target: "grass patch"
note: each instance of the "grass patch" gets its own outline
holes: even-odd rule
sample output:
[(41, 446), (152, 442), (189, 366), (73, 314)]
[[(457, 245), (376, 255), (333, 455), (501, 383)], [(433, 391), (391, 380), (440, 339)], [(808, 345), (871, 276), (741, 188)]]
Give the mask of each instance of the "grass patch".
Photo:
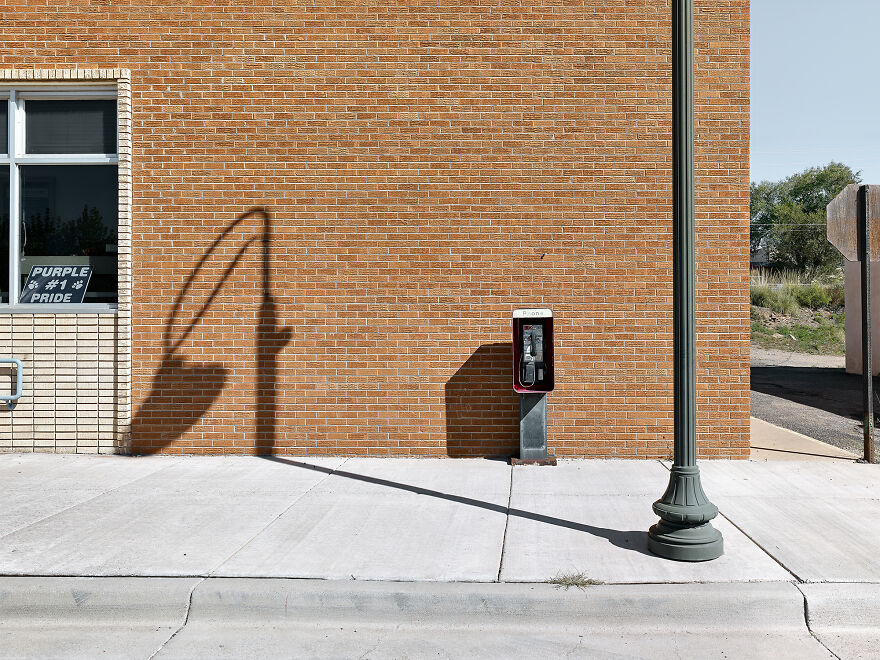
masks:
[(802, 353), (833, 355), (845, 355), (844, 306), (844, 286), (842, 269), (821, 275), (817, 273), (762, 269), (752, 271), (750, 281), (751, 307), (750, 311), (752, 343), (757, 346)]
[(764, 348), (773, 348), (802, 353), (833, 355), (845, 355), (844, 313), (831, 313), (826, 316), (815, 318), (813, 324), (807, 325), (802, 323), (786, 321), (771, 324), (759, 314), (752, 314), (751, 333), (753, 343)]
[(750, 295), (752, 304), (770, 309), (780, 314), (794, 315), (802, 308), (814, 310), (826, 309), (833, 310), (843, 307), (844, 302), (844, 290), (843, 283), (839, 278), (821, 279), (810, 273), (799, 274), (793, 271), (783, 271), (771, 273), (766, 271), (753, 271), (750, 280)]
[(800, 308), (796, 299), (788, 287), (774, 287), (769, 284), (753, 284), (750, 288), (751, 303), (756, 306), (768, 308), (778, 313), (787, 315), (796, 313)]
[(583, 589), (588, 586), (595, 586), (605, 584), (602, 581), (589, 578), (582, 572), (566, 574), (558, 575), (554, 578), (546, 582), (552, 584), (560, 588), (569, 589), (567, 588), (575, 587)]
[(845, 291), (843, 283), (835, 283), (828, 285), (828, 290), (831, 300), (829, 307), (833, 309), (842, 309), (845, 305)]
[(831, 304), (832, 296), (828, 286), (814, 283), (791, 287), (791, 293), (797, 304), (803, 307), (814, 310), (828, 307)]

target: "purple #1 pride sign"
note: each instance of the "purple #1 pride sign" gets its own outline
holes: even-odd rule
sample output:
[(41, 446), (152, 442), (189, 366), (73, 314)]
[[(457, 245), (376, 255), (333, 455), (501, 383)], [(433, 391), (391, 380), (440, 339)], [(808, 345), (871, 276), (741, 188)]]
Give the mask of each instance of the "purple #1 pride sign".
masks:
[(70, 265), (50, 265), (48, 266), (33, 266), (24, 285), (20, 298), (20, 303), (82, 303), (92, 272), (92, 266)]

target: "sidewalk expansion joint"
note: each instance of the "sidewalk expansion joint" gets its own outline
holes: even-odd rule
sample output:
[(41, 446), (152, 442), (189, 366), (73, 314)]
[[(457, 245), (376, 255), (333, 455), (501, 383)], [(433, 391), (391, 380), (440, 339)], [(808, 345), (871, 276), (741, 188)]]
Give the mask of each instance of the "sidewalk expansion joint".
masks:
[(87, 504), (108, 494), (126, 487), (153, 476), (160, 472), (168, 469), (174, 465), (178, 464), (180, 460), (176, 459), (169, 465), (162, 466), (146, 474), (98, 493), (93, 496), (42, 517), (38, 519), (29, 521), (21, 526), (4, 533), (0, 534), (0, 539), (4, 538), (35, 525), (76, 508)]
[(188, 622), (192, 607), (193, 597), (196, 588), (200, 585), (208, 578), (203, 577), (191, 587), (188, 597), (186, 610), (184, 616), (183, 621), (179, 627), (149, 656), (148, 660), (153, 660), (172, 639), (185, 628)]
[(718, 514), (720, 516), (726, 520), (735, 528), (759, 548), (769, 557), (794, 578), (797, 583), (802, 583), (806, 581), (797, 574), (782, 561), (775, 556), (766, 548), (732, 520), (719, 509)]
[[(772, 554), (772, 553), (737, 524), (719, 508), (718, 515), (727, 521), (761, 550), (784, 570), (791, 575), (799, 583), (806, 581), (798, 575), (783, 562)], [(662, 459), (657, 462), (659, 462), (669, 471), (671, 468), (665, 465)]]
[(500, 583), (504, 559), (504, 554), (506, 547), (506, 540), (510, 517), (512, 497), (512, 493), (514, 469), (512, 465), (509, 468), (510, 477), (509, 482), (509, 487), (507, 509), (505, 516), (505, 526), (502, 538), (501, 553), (499, 560), (499, 567), (496, 579), (495, 581)]
[(838, 660), (841, 660), (840, 656), (830, 649), (812, 629), (810, 619), (809, 602), (807, 596), (803, 591), (798, 583), (793, 582), (793, 584), (803, 596), (804, 604), (804, 618), (806, 627), (811, 636), (831, 655)]
[(284, 510), (268, 522), (230, 554), (219, 562), (214, 568), (209, 571), (205, 577), (213, 577), (216, 572), (227, 562), (244, 549), (244, 548), (286, 514), (298, 503), (316, 488), (332, 476), (343, 466), (349, 462), (350, 458), (345, 458), (337, 467), (326, 471), (323, 477), (317, 481), (310, 487), (293, 500)]

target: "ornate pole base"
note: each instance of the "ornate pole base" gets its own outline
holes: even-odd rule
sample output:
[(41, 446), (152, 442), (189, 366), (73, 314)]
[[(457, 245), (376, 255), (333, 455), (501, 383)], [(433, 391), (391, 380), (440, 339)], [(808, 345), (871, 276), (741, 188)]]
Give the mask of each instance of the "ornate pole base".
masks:
[(650, 551), (665, 558), (682, 561), (706, 561), (715, 559), (723, 555), (723, 540), (720, 533), (708, 522), (717, 515), (717, 507), (709, 501), (702, 489), (698, 467), (673, 465), (668, 486), (664, 496), (653, 505), (653, 510), (662, 519), (649, 529), (648, 547)]

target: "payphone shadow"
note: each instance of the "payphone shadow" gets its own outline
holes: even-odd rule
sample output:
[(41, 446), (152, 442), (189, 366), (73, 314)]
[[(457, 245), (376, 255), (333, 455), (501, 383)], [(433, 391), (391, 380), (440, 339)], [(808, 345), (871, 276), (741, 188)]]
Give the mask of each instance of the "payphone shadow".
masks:
[(512, 344), (508, 342), (483, 345), (476, 350), (446, 383), (444, 389), (445, 400), (446, 450), (449, 457), (508, 457), (516, 455), (519, 450), (519, 396), (513, 391), (511, 368)]

